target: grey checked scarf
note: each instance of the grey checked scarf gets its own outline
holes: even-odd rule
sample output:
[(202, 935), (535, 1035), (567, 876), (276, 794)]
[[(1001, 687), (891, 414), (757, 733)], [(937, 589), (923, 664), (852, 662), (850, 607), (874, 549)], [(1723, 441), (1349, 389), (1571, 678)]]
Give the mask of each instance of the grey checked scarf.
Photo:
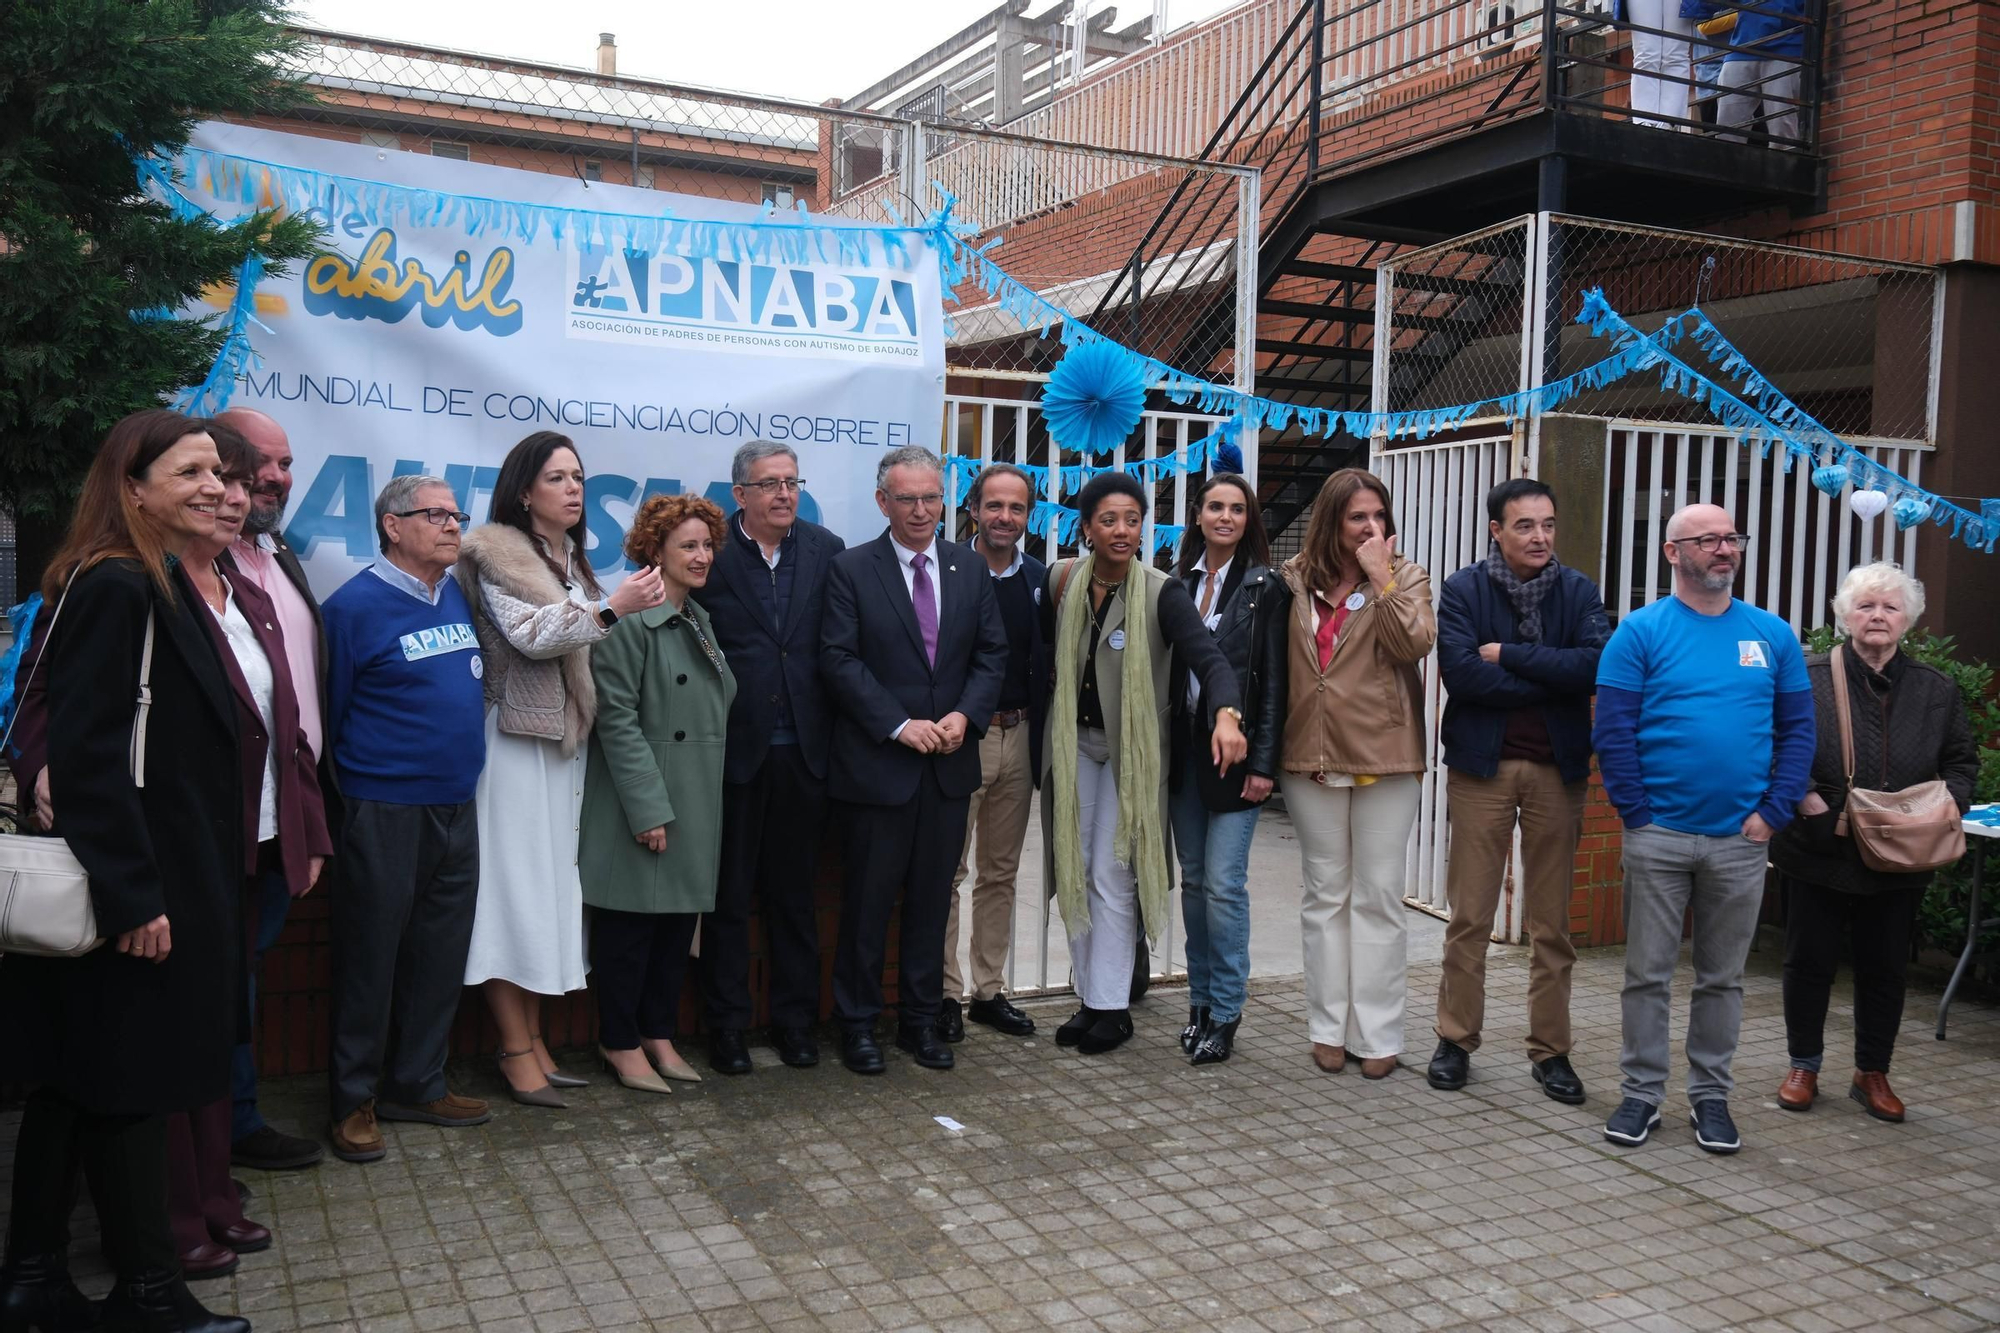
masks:
[(1560, 562), (1552, 555), (1548, 564), (1532, 579), (1524, 582), (1517, 577), (1502, 555), (1497, 540), (1489, 539), (1489, 551), (1484, 562), (1486, 573), (1509, 596), (1519, 617), (1519, 635), (1524, 642), (1539, 642), (1541, 635), (1541, 603), (1545, 595), (1555, 587), (1560, 578)]

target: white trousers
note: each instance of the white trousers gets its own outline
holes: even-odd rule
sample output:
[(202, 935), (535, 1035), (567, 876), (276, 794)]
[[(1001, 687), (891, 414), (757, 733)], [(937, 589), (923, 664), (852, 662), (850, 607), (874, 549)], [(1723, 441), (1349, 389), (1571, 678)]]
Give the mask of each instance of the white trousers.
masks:
[(1682, 34), (1678, 39), (1635, 30), (1631, 32), (1632, 66), (1629, 97), (1633, 124), (1683, 128), (1655, 118), (1661, 116), (1689, 119), (1692, 19), (1681, 18), (1679, 0), (1627, 0), (1626, 11), (1631, 24)]
[(1281, 778), (1286, 805), (1301, 844), (1303, 879), (1301, 922), (1310, 1037), (1314, 1043), (1342, 1047), (1358, 1058), (1385, 1058), (1402, 1053), (1407, 973), (1407, 909), (1403, 906), (1409, 837), (1417, 815), (1422, 781), (1415, 775), (1387, 776), (1368, 786), (1329, 789), (1305, 775), (1287, 773)]
[(1123, 1010), (1129, 1008), (1136, 951), (1141, 930), (1135, 874), (1130, 864), (1118, 861), (1112, 853), (1119, 810), (1117, 786), (1104, 731), (1080, 728), (1078, 743), (1078, 804), (1085, 885), (1091, 928), (1070, 940), (1074, 980), (1082, 1005), (1099, 1010)]
[[(1796, 104), (1800, 89), (1800, 66), (1796, 63), (1772, 60), (1728, 60), (1722, 64), (1721, 83), (1724, 90), (1718, 105), (1717, 118), (1719, 126), (1739, 130), (1748, 130), (1760, 99), (1786, 99), (1765, 101), (1765, 127), (1768, 134), (1777, 139), (1797, 139), (1799, 132), (1799, 116)], [(1728, 136), (1742, 141), (1748, 134), (1738, 133)]]

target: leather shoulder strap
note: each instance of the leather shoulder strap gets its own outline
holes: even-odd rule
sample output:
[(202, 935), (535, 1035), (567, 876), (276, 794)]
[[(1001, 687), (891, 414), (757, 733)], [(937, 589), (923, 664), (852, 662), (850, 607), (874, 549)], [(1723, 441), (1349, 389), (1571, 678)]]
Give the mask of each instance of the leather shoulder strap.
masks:
[(1855, 764), (1852, 725), (1843, 651), (1842, 646), (1835, 646), (1830, 655), (1830, 667), (1835, 707), (1841, 739), (1842, 761), (1846, 776), (1846, 788), (1853, 791)]
[(1059, 611), (1066, 586), (1078, 562), (1075, 557), (1063, 563), (1062, 571), (1055, 590), (1055, 607)]

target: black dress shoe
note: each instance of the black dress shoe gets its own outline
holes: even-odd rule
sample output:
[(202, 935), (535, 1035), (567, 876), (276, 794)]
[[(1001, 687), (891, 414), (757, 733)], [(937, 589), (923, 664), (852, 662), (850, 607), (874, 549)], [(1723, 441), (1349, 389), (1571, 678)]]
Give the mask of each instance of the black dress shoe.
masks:
[(772, 1039), (780, 1060), (788, 1066), (796, 1068), (809, 1068), (819, 1064), (820, 1054), (817, 1042), (809, 1028), (803, 1027), (777, 1027), (772, 1030)]
[(948, 1043), (963, 1042), (965, 1035), (964, 1020), (960, 1002), (956, 999), (946, 998), (942, 1002), (934, 1027), (935, 1034), (941, 1040)]
[(317, 1141), (284, 1134), (266, 1124), (252, 1133), (234, 1141), (231, 1148), (231, 1161), (234, 1166), (267, 1171), (295, 1170), (315, 1165), (323, 1159), (324, 1149)]
[(900, 1026), (895, 1044), (901, 1049), (912, 1054), (917, 1064), (925, 1068), (948, 1070), (954, 1068), (955, 1058), (949, 1046), (940, 1040), (936, 1023)]
[(1233, 1039), (1240, 1023), (1240, 1017), (1223, 1024), (1205, 1024), (1200, 1039), (1191, 1055), (1191, 1065), (1202, 1065), (1227, 1061), (1233, 1051)]
[(970, 1020), (992, 1028), (1006, 1035), (1015, 1036), (1029, 1036), (1037, 1029), (1034, 1020), (1010, 1002), (1004, 994), (997, 994), (989, 999), (973, 999), (967, 1007), (966, 1015)]
[(1080, 1044), (1083, 1037), (1100, 1016), (1100, 1012), (1084, 1005), (1071, 1018), (1058, 1027), (1056, 1034), (1057, 1045), (1061, 1047), (1074, 1047)]
[(842, 1062), (851, 1072), (864, 1075), (878, 1075), (884, 1072), (886, 1066), (880, 1046), (872, 1032), (863, 1030), (851, 1030), (841, 1033)]
[(1532, 1065), (1533, 1076), (1550, 1098), (1566, 1104), (1582, 1105), (1586, 1099), (1584, 1087), (1566, 1056), (1557, 1055)]
[(87, 1299), (70, 1278), (65, 1255), (41, 1255), (16, 1257), (0, 1270), (0, 1330), (37, 1330), (41, 1333), (84, 1333), (97, 1327), (99, 1317), (97, 1304)]
[(1207, 1006), (1190, 1006), (1188, 1024), (1182, 1029), (1179, 1039), (1183, 1053), (1191, 1056), (1201, 1039), (1203, 1031), (1208, 1025), (1211, 1009)]
[(1095, 1020), (1076, 1044), (1080, 1054), (1091, 1055), (1104, 1053), (1116, 1048), (1131, 1038), (1134, 1029), (1128, 1008), (1115, 1011), (1099, 1011)]
[(167, 1272), (155, 1272), (116, 1282), (104, 1304), (102, 1329), (107, 1333), (251, 1333), (251, 1325), (245, 1318), (215, 1315), (202, 1306), (179, 1277)]
[(727, 1075), (739, 1075), (751, 1073), (753, 1066), (742, 1029), (718, 1028), (709, 1034), (708, 1050), (711, 1067), (717, 1072)]
[(1469, 1072), (1469, 1051), (1447, 1039), (1441, 1039), (1427, 1068), (1426, 1077), (1431, 1086), (1440, 1090), (1453, 1091), (1462, 1090), (1466, 1084)]
[(240, 1255), (225, 1245), (211, 1240), (202, 1242), (193, 1248), (180, 1253), (181, 1276), (188, 1281), (218, 1279), (235, 1273), (241, 1265)]

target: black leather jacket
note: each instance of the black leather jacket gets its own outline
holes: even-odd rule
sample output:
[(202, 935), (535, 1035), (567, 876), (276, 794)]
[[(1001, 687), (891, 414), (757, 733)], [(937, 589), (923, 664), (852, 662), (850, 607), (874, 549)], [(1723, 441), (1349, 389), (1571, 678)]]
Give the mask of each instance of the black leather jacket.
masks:
[[(1188, 701), (1188, 672), (1177, 663), (1174, 674), (1172, 787), (1179, 789), (1187, 753), (1192, 747), (1199, 756), (1198, 774), (1203, 803), (1213, 813), (1227, 813), (1248, 809), (1255, 803), (1242, 800), (1243, 778), (1252, 773), (1271, 778), (1278, 776), (1288, 692), (1287, 615), (1292, 594), (1275, 572), (1263, 566), (1233, 565), (1221, 591), (1223, 613), (1213, 636), (1239, 681), (1249, 751), (1246, 761), (1219, 775), (1207, 757), (1211, 737), (1205, 714), (1197, 715)], [(1200, 574), (1180, 576), (1192, 595), (1199, 598)]]

